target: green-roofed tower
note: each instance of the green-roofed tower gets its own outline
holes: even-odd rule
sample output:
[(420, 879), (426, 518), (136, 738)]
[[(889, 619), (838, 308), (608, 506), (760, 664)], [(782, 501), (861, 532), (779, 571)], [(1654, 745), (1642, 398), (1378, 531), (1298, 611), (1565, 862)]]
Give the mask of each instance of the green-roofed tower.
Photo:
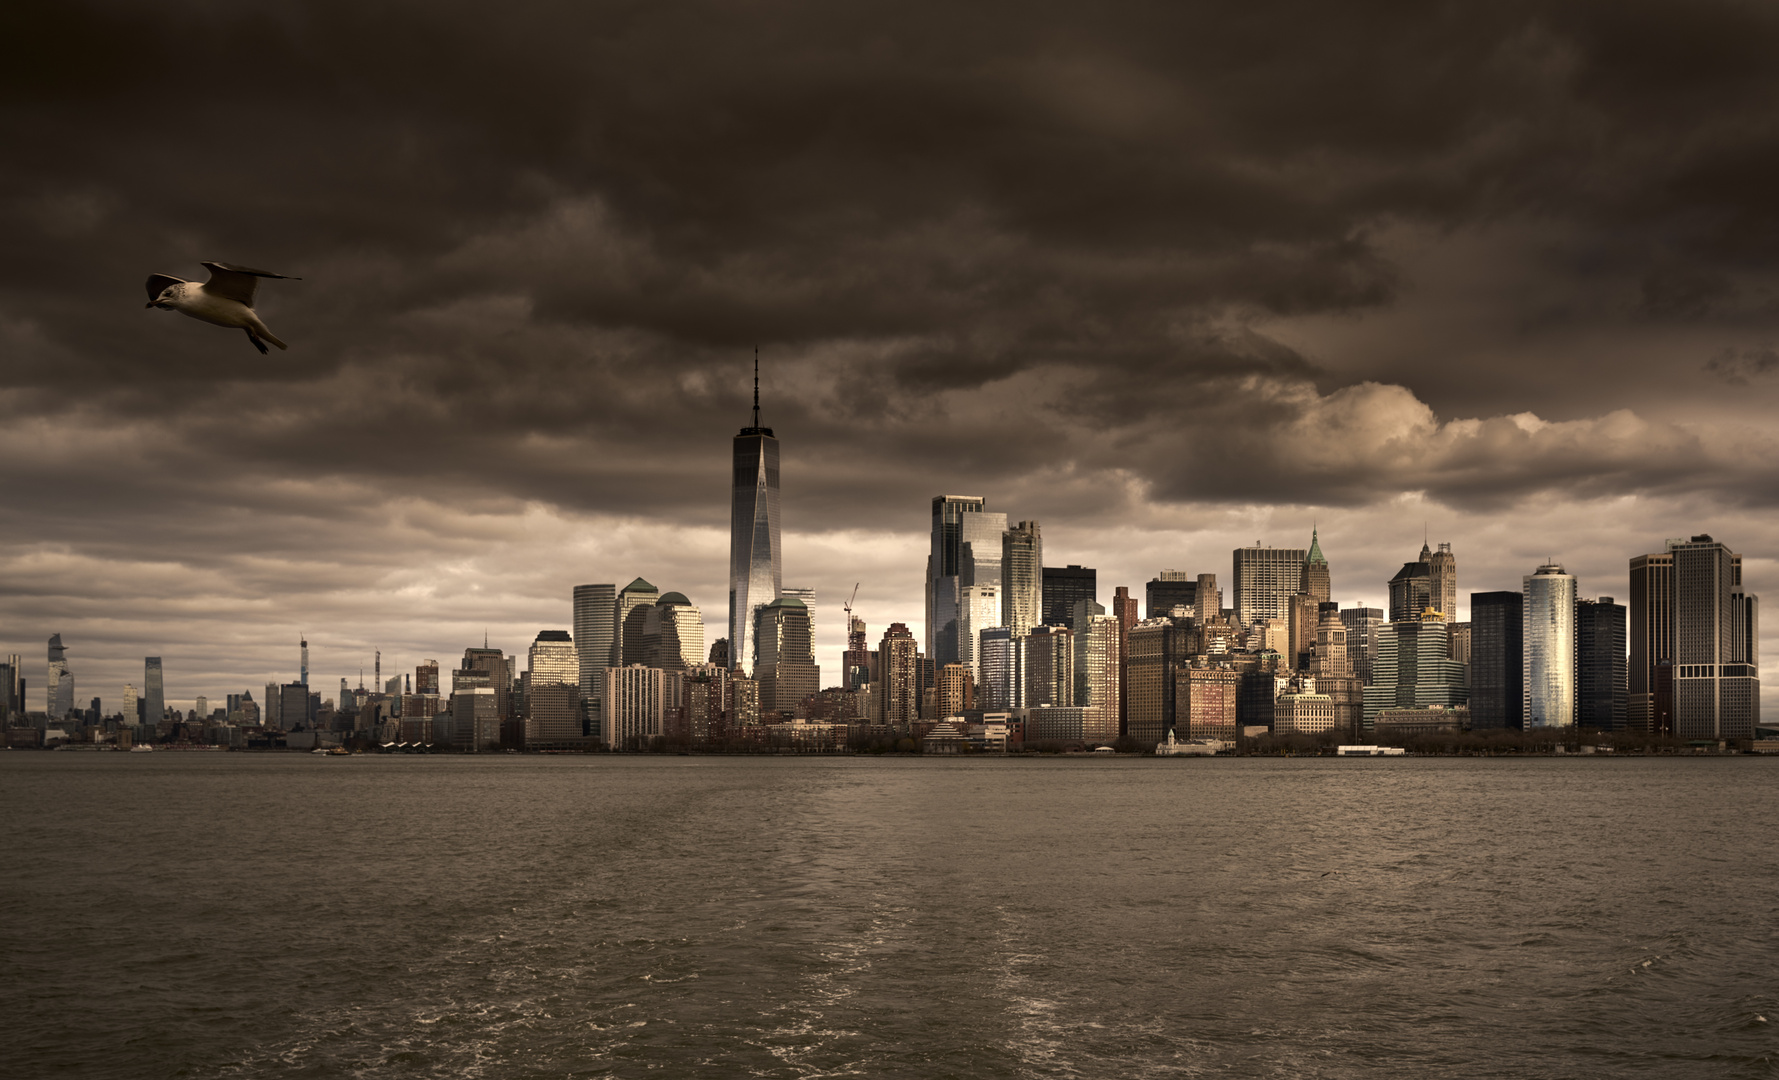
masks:
[(1331, 583), (1330, 568), (1320, 548), (1318, 530), (1312, 529), (1312, 543), (1306, 555), (1303, 565), (1300, 592), (1311, 597), (1318, 603), (1331, 601)]

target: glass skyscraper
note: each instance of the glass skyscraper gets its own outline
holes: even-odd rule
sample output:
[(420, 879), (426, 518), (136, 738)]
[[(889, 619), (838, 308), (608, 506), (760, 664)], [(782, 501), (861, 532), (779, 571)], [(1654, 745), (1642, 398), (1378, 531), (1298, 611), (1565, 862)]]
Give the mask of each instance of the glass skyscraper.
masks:
[(160, 657), (145, 657), (144, 706), (144, 718), (146, 723), (152, 726), (158, 724), (165, 714), (165, 704), (162, 662)]
[(1260, 548), (1257, 543), (1255, 547), (1234, 549), (1233, 554), (1233, 604), (1238, 622), (1246, 628), (1267, 620), (1290, 620), (1290, 596), (1298, 592), (1302, 582), (1304, 564), (1309, 555), (1307, 549), (1286, 549)]
[(1000, 625), (998, 610), (1006, 514), (986, 512), (983, 497), (940, 495), (932, 499), (932, 530), (926, 589), (927, 624), (926, 629), (927, 653), (936, 664), (968, 662), (974, 651), (966, 624), (970, 621), (964, 609), (967, 586), (994, 586), (997, 614), (986, 619), (986, 626)]
[(754, 621), (759, 610), (781, 597), (782, 578), (780, 487), (780, 448), (771, 428), (760, 426), (757, 361), (752, 426), (742, 428), (734, 440), (729, 593), (729, 667), (751, 672)]
[[(602, 700), (604, 686), (604, 671), (610, 662), (615, 636), (615, 613), (616, 591), (615, 583), (577, 585), (573, 591), (573, 639), (577, 646), (578, 684), (581, 699), (591, 705)], [(433, 692), (437, 693), (435, 668)]]
[[(74, 678), (66, 661), (66, 651), (58, 632), (48, 640), (48, 665), (46, 687), (46, 711), (51, 719), (61, 719), (73, 708), (74, 694)], [(20, 702), (21, 711), (25, 706)]]
[(1577, 582), (1559, 564), (1545, 564), (1523, 579), (1523, 618), (1524, 728), (1569, 727), (1574, 725), (1576, 636), (1575, 629)]

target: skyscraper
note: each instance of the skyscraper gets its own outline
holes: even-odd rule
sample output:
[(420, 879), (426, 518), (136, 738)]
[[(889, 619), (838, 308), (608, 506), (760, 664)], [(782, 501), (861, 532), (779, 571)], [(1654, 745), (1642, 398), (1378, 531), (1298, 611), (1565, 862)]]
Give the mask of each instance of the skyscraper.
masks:
[(1035, 628), (1026, 640), (1026, 706), (1032, 708), (1043, 706), (1073, 707), (1076, 687), (1073, 632), (1069, 627), (1047, 625)]
[(1551, 562), (1523, 579), (1524, 609), (1523, 614), (1524, 724), (1525, 728), (1573, 726), (1575, 699), (1575, 618), (1577, 581), (1559, 565)]
[(1072, 626), (1075, 606), (1080, 600), (1097, 601), (1097, 573), (1095, 569), (1069, 563), (1066, 567), (1043, 567), (1042, 572), (1042, 611), (1044, 625)]
[(1120, 586), (1115, 588), (1112, 615), (1116, 622), (1118, 638), (1117, 661), (1119, 701), (1118, 714), (1118, 735), (1128, 734), (1128, 699), (1129, 631), (1138, 623), (1138, 608), (1136, 599), (1130, 595), (1128, 587)]
[(970, 669), (973, 681), (980, 678), (979, 636), (983, 631), (1001, 625), (1002, 606), (999, 587), (995, 585), (972, 585), (960, 586), (958, 608), (957, 661)]
[[(1671, 667), (1673, 655), (1673, 556), (1670, 549), (1660, 553), (1640, 555), (1630, 559), (1628, 618), (1628, 679), (1627, 724), (1631, 729), (1654, 734), (1671, 735), (1672, 697)], [(1662, 702), (1656, 699), (1658, 684), (1665, 694)], [(1658, 668), (1663, 672), (1660, 678), (1655, 675)], [(1669, 547), (1681, 541), (1669, 540)]]
[(1319, 546), (1318, 530), (1312, 529), (1312, 544), (1305, 557), (1301, 572), (1299, 592), (1309, 596), (1319, 605), (1331, 600), (1331, 570)]
[(614, 609), (614, 644), (610, 661), (610, 666), (626, 666), (647, 663), (646, 627), (649, 611), (660, 598), (659, 588), (638, 576), (618, 592)]
[(758, 362), (756, 353), (752, 426), (743, 428), (734, 439), (728, 634), (731, 667), (750, 671), (754, 653), (752, 631), (757, 611), (780, 596), (782, 577), (779, 444), (771, 429), (760, 425)]
[(1597, 600), (1579, 599), (1576, 610), (1577, 660), (1576, 667), (1576, 723), (1582, 727), (1605, 731), (1625, 730), (1627, 706), (1626, 609), (1607, 596)]
[(1372, 658), (1373, 681), (1363, 689), (1363, 724), (1369, 730), (1379, 710), (1464, 705), (1467, 700), (1464, 666), (1450, 659), (1448, 630), (1442, 621), (1391, 622), (1378, 630), (1376, 655)]
[(1303, 576), (1303, 565), (1308, 555), (1307, 549), (1260, 548), (1258, 541), (1253, 548), (1238, 548), (1233, 551), (1233, 600), (1237, 621), (1245, 628), (1267, 620), (1280, 620), (1288, 625), (1290, 614), (1290, 597), (1298, 592)]
[(1347, 652), (1353, 673), (1368, 685), (1373, 681), (1373, 669), (1372, 660), (1376, 653), (1378, 632), (1385, 623), (1384, 610), (1360, 606), (1340, 610), (1340, 618), (1347, 631)]
[(1001, 566), (1003, 622), (1015, 638), (1023, 637), (1034, 627), (1043, 624), (1043, 590), (1044, 574), (1041, 530), (1037, 521), (1022, 521), (1003, 533), (1003, 550)]
[(144, 710), (145, 721), (150, 725), (158, 724), (166, 714), (162, 662), (160, 657), (145, 657)]
[(1389, 601), (1388, 616), (1391, 623), (1418, 621), (1425, 610), (1435, 607), (1430, 550), (1424, 545), (1419, 559), (1404, 564), (1388, 583)]
[(48, 639), (48, 665), (46, 685), (46, 712), (51, 719), (62, 719), (74, 708), (74, 678), (66, 661), (66, 652), (58, 632)]
[(1424, 546), (1423, 551), (1429, 566), (1429, 593), (1434, 607), (1442, 613), (1448, 623), (1457, 621), (1457, 567), (1451, 544), (1442, 542), (1434, 552), (1427, 553)]
[(309, 651), (306, 636), (300, 640), (299, 684), (307, 688), (309, 682)]
[(579, 677), (578, 656), (574, 641), (567, 631), (545, 630), (539, 632), (530, 647), (527, 660), (529, 683), (532, 688), (554, 683), (564, 683), (578, 687)]
[(704, 627), (700, 610), (681, 592), (667, 592), (645, 610), (643, 622), (643, 663), (670, 672), (681, 671), (705, 663)]
[(1197, 580), (1195, 595), (1196, 617), (1201, 624), (1207, 624), (1221, 618), (1223, 609), (1222, 593), (1217, 584), (1216, 574), (1199, 574)]
[(641, 664), (608, 668), (605, 672), (605, 687), (602, 698), (606, 705), (600, 736), (603, 741), (615, 749), (645, 749), (652, 738), (664, 735), (665, 701), (665, 679), (662, 671)]
[(1524, 593), (1509, 591), (1471, 593), (1470, 608), (1471, 643), (1469, 703), (1472, 727), (1476, 729), (1520, 728), (1523, 718), (1524, 686), (1523, 642), (1524, 638)]
[[(577, 647), (578, 687), (581, 699), (592, 707), (600, 700), (604, 685), (603, 672), (610, 662), (615, 635), (615, 614), (616, 592), (615, 583), (577, 585), (573, 591), (573, 637)], [(597, 708), (591, 708), (593, 715), (597, 716)]]
[(819, 690), (819, 669), (814, 660), (808, 610), (800, 599), (782, 597), (760, 608), (754, 629), (756, 648), (755, 678), (759, 685), (760, 706), (763, 711), (789, 713), (802, 701)]
[(978, 665), (981, 673), (977, 685), (978, 699), (985, 710), (997, 711), (1025, 707), (1025, 639), (1014, 636), (1010, 627), (984, 629), (978, 637)]
[[(936, 663), (967, 662), (974, 648), (966, 634), (963, 591), (970, 586), (993, 586), (997, 606), (1007, 523), (1005, 513), (987, 513), (983, 497), (943, 495), (933, 497), (931, 547), (927, 568), (926, 591), (928, 653)], [(998, 612), (979, 628), (1001, 624)]]
[(904, 730), (919, 719), (920, 690), (917, 661), (917, 643), (905, 624), (891, 623), (880, 642), (877, 677), (872, 687), (874, 700), (873, 715), (881, 724)]
[(1696, 535), (1687, 541), (1670, 543), (1673, 560), (1673, 720), (1675, 737), (1688, 740), (1748, 740), (1759, 720), (1758, 643), (1757, 597), (1747, 595), (1741, 583), (1741, 558), (1708, 535)]
[(1196, 608), (1197, 584), (1193, 576), (1183, 571), (1164, 569), (1157, 576), (1145, 584), (1145, 596), (1144, 618), (1152, 619), (1169, 616), (1174, 607), (1183, 606), (1190, 610)]

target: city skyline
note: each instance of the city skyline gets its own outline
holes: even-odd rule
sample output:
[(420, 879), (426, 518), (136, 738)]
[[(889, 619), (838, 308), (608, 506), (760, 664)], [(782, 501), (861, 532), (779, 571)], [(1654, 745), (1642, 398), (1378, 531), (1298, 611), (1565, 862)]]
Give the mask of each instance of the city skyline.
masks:
[[(1627, 594), (1626, 561), (1675, 537), (1710, 533), (1745, 555), (1749, 589), (1770, 591), (1779, 544), (1779, 368), (1774, 206), (1764, 187), (1779, 19), (1748, 7), (1473, 9), (1426, 21), (1355, 7), (932, 13), (908, 8), (760, 19), (717, 6), (683, 25), (669, 12), (508, 14), (513, 47), (470, 5), (430, 4), (396, 29), (318, 13), (216, 12), (193, 34), (119, 6), (73, 3), (33, 12), (0, 182), (12, 260), (0, 272), (0, 451), (11, 513), (0, 524), (0, 650), (34, 659), (62, 633), (81, 701), (143, 683), (144, 657), (161, 656), (171, 703), (290, 679), (295, 639), (310, 634), (314, 686), (456, 653), (486, 634), (512, 655), (544, 629), (571, 629), (571, 587), (640, 577), (688, 596), (712, 629), (725, 617), (731, 499), (723, 462), (748, 414), (752, 349), (761, 353), (763, 421), (783, 439), (782, 564), (790, 582), (817, 590), (816, 663), (837, 673), (851, 587), (872, 639), (896, 621), (925, 641), (923, 576), (932, 496), (964, 491), (1043, 529), (1046, 563), (1095, 567), (1103, 603), (1165, 570), (1216, 573), (1229, 601), (1235, 547), (1303, 548), (1317, 528), (1339, 603), (1387, 607), (1383, 584), (1429, 537), (1455, 545), (1460, 606), (1556, 560), (1593, 596)], [(141, 309), (141, 277), (219, 259), (291, 274), (256, 302), (292, 348), (261, 358), (235, 336)], [(239, 94), (211, 106), (280, 153), (251, 154), (195, 128), (143, 123), (141, 87), (187, 85), (194, 72), (246, 72)], [(481, 72), (473, 94), (439, 80), (440, 69)]]

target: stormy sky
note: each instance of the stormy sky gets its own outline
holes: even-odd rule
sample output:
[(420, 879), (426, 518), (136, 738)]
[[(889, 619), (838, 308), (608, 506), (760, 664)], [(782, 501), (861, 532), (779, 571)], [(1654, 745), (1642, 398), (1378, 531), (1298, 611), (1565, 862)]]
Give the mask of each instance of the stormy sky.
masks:
[[(1347, 4), (317, 3), (284, 6), (170, 2), (22, 6), (0, 42), (0, 476), (0, 650), (21, 653), (41, 709), (45, 638), (64, 634), (80, 700), (117, 708), (144, 655), (163, 655), (172, 704), (294, 678), (298, 634), (312, 642), (312, 683), (329, 694), (382, 650), (385, 675), (483, 642), (522, 653), (540, 628), (568, 628), (572, 586), (640, 577), (690, 595), (716, 638), (726, 615), (729, 440), (747, 419), (752, 348), (760, 346), (764, 419), (782, 438), (786, 584), (815, 586), (823, 682), (837, 679), (842, 603), (854, 584), (873, 639), (893, 620), (919, 631), (930, 497), (966, 493), (1044, 529), (1047, 562), (1097, 566), (1103, 600), (1166, 567), (1228, 576), (1235, 545), (1304, 546), (1317, 525), (1341, 602), (1382, 602), (1386, 578), (1428, 538), (1455, 545), (1462, 593), (1509, 588), (1549, 557), (1578, 575), (1583, 596), (1626, 596), (1626, 560), (1673, 537), (1707, 531), (1744, 554), (1750, 591), (1774, 593), (1779, 366), (1779, 9), (1757, 3)], [(258, 312), (291, 349), (261, 358), (241, 334), (142, 306), (149, 272), (201, 279), (208, 259), (302, 276), (261, 286)]]

